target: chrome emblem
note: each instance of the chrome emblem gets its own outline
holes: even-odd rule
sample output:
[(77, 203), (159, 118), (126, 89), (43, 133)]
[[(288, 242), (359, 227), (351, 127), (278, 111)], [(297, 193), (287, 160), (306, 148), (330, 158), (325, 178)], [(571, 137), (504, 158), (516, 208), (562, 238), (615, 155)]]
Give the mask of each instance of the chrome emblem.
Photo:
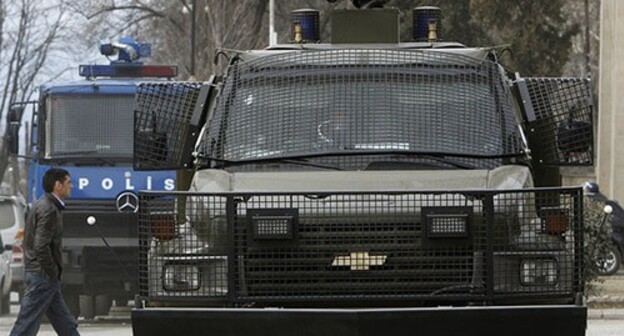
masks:
[(350, 270), (354, 271), (369, 270), (370, 266), (380, 266), (386, 263), (387, 255), (371, 255), (367, 252), (354, 252), (346, 256), (336, 256), (333, 261), (331, 266), (335, 267), (344, 266), (349, 266)]
[(139, 202), (138, 198), (136, 194), (132, 192), (124, 192), (119, 194), (116, 200), (116, 206), (119, 212), (126, 212), (137, 213), (139, 206)]

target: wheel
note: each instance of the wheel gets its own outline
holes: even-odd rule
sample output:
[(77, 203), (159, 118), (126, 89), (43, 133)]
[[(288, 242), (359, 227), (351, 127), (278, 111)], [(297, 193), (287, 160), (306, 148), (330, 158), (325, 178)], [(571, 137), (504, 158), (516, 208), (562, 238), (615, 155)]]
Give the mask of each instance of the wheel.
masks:
[(5, 295), (3, 295), (0, 299), (0, 315), (5, 315), (10, 313), (10, 293), (9, 293)]
[(115, 306), (118, 307), (124, 307), (128, 306), (129, 299), (125, 298), (116, 298), (115, 301)]
[(112, 299), (107, 295), (99, 295), (95, 297), (95, 315), (108, 315), (111, 307), (112, 305)]
[(77, 318), (80, 314), (80, 309), (79, 296), (78, 292), (75, 291), (70, 289), (63, 289), (63, 295), (66, 305), (74, 317)]
[(603, 275), (612, 275), (616, 273), (619, 269), (622, 261), (622, 257), (620, 252), (615, 245), (611, 245), (610, 249), (606, 255), (598, 261), (598, 274)]
[(79, 297), (80, 315), (84, 317), (86, 319), (93, 319), (95, 316), (95, 301), (94, 296), (90, 295), (80, 295)]

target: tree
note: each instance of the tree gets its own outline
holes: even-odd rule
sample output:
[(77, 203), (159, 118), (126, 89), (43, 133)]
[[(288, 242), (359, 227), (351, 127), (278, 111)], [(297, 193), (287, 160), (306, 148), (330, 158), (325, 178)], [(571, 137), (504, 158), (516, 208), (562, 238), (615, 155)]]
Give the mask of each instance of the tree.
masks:
[[(218, 49), (233, 50), (261, 48), (268, 44), (268, 0), (180, 0), (176, 1), (154, 0), (110, 0), (106, 2), (92, 0), (77, 2), (73, 5), (90, 21), (91, 38), (103, 39), (128, 34), (157, 44), (154, 62), (182, 64), (181, 78), (188, 78), (192, 56), (196, 62), (195, 78), (202, 79), (223, 69), (225, 61), (217, 68), (212, 63)], [(506, 0), (390, 0), (387, 5), (401, 8), (402, 30), (402, 40), (411, 41), (411, 9), (423, 5), (438, 5), (443, 11), (442, 27), (444, 40), (461, 42), (469, 46), (488, 46), (510, 44), (511, 55), (502, 59), (510, 70), (518, 71), (527, 76), (552, 76), (561, 75), (572, 46), (571, 38), (579, 32), (578, 25), (567, 19), (569, 3), (583, 0), (524, 1)], [(332, 9), (352, 7), (347, 0), (330, 3), (325, 0), (276, 0), (276, 27), (280, 44), (290, 41), (290, 11), (300, 8), (314, 8), (321, 11), (321, 35), (324, 41), (329, 41), (330, 26), (329, 21)], [(195, 55), (190, 56), (192, 3), (196, 4)]]
[(49, 62), (52, 55), (60, 51), (60, 42), (63, 38), (63, 33), (69, 21), (65, 6), (60, 1), (48, 1), (44, 2), (33, 0), (8, 1), (0, 0), (0, 77), (2, 81), (0, 88), (0, 119), (5, 127), (0, 145), (0, 179), (2, 179), (9, 163), (9, 158), (7, 146), (8, 132), (9, 128), (5, 124), (7, 113), (10, 105), (16, 102), (29, 100), (35, 91), (35, 85), (42, 77), (53, 78), (64, 72), (63, 67), (51, 66)]
[(598, 83), (599, 71), (600, 31), (600, 0), (568, 0), (564, 10), (569, 22), (581, 22), (579, 33), (572, 38), (572, 45), (564, 73), (569, 76), (580, 76), (584, 77), (589, 76), (594, 80), (594, 83)]
[(578, 24), (568, 22), (563, 9), (567, 0), (553, 0), (549, 1), (529, 0), (522, 1), (506, 0), (471, 0), (470, 5), (473, 25), (478, 23), (484, 26), (490, 41), (496, 45), (511, 43), (512, 57), (505, 59), (507, 67), (526, 76), (560, 76), (563, 72), (572, 44), (571, 39), (579, 30)]

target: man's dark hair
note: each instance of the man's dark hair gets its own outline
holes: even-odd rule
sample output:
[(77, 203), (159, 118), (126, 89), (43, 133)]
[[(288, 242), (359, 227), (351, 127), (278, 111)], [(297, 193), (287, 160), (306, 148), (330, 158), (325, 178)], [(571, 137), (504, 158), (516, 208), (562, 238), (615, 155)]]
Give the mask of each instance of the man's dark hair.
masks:
[(43, 180), (43, 188), (45, 192), (51, 193), (54, 189), (54, 184), (58, 181), (62, 183), (65, 181), (66, 177), (70, 175), (68, 171), (58, 168), (51, 168), (44, 173)]

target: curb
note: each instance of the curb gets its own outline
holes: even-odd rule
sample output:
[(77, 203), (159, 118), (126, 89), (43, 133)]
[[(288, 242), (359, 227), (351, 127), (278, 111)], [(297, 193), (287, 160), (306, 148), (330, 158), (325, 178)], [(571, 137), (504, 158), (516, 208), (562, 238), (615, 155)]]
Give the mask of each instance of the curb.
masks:
[(588, 320), (624, 320), (624, 309), (597, 309), (589, 308), (587, 316)]
[(587, 305), (589, 308), (604, 309), (624, 309), (624, 296), (617, 296), (603, 295), (605, 296), (589, 297), (587, 300)]
[(602, 296), (595, 296), (587, 298), (588, 315), (588, 319), (598, 320), (596, 319), (613, 320), (624, 320), (624, 296), (616, 296), (604, 295)]

